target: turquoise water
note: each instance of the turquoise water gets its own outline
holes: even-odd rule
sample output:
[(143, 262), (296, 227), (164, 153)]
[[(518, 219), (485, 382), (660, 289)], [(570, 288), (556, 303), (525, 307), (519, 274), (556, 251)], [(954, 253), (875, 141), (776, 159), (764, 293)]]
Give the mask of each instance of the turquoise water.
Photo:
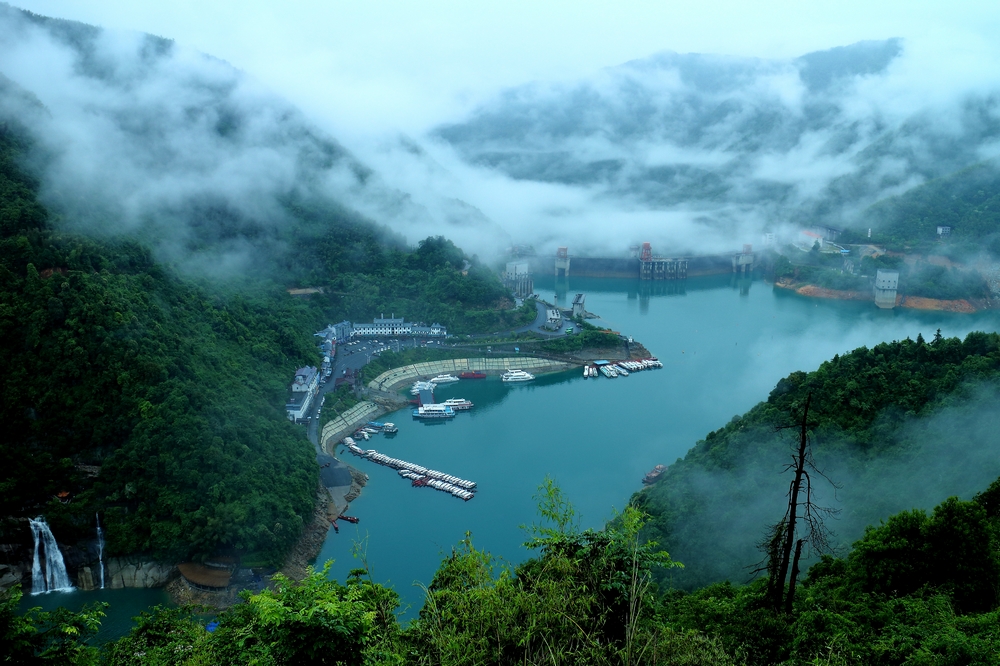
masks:
[[(479, 482), (480, 492), (468, 503), (429, 488), (413, 488), (394, 471), (347, 455), (342, 456), (370, 475), (371, 481), (349, 511), (361, 519), (359, 526), (342, 523), (340, 534), (330, 533), (317, 561), (336, 559), (332, 575), (341, 580), (359, 563), (352, 556), (354, 542), (363, 543), (375, 580), (392, 584), (414, 615), (424, 596), (418, 584), (428, 585), (442, 557), (470, 531), (476, 544), (513, 563), (530, 555), (521, 545), (527, 538), (520, 526), (536, 520), (534, 493), (547, 474), (553, 476), (574, 504), (583, 527), (599, 527), (640, 488), (642, 475), (657, 463), (672, 463), (708, 432), (765, 398), (777, 380), (794, 370), (811, 369), (837, 353), (886, 340), (932, 335), (938, 327), (947, 336), (1000, 328), (1000, 316), (993, 312), (966, 315), (901, 310), (879, 311), (872, 304), (808, 299), (761, 283), (723, 276), (656, 285), (657, 293), (644, 293), (634, 281), (571, 278), (569, 282), (536, 281), (536, 290), (546, 299), (558, 298), (565, 306), (576, 292), (585, 292), (588, 311), (601, 315), (605, 324), (642, 342), (666, 367), (617, 379), (583, 379), (580, 370), (542, 377), (528, 384), (505, 385), (495, 379), (465, 381), (440, 389), (439, 397), (468, 397), (477, 407), (449, 422), (431, 425), (412, 421), (407, 410), (383, 417), (399, 425), (396, 438), (374, 437), (365, 447)], [(128, 632), (132, 617), (151, 605), (168, 602), (163, 590), (109, 590), (27, 596), (21, 608), (66, 606), (75, 609), (97, 600), (111, 603), (99, 640), (109, 640)]]
[(658, 463), (671, 464), (707, 433), (766, 398), (778, 379), (795, 370), (816, 368), (823, 360), (856, 347), (921, 334), (928, 338), (939, 328), (946, 337), (976, 330), (997, 330), (1000, 319), (995, 312), (966, 315), (905, 310), (880, 311), (870, 303), (808, 299), (761, 282), (720, 277), (689, 279), (680, 294), (676, 285), (657, 285), (661, 293), (643, 293), (635, 281), (570, 278), (569, 283), (536, 282), (536, 289), (545, 299), (557, 298), (566, 305), (578, 291), (586, 294), (586, 307), (613, 329), (636, 338), (664, 363), (665, 368), (616, 379), (584, 379), (580, 370), (540, 377), (530, 384), (504, 385), (496, 379), (464, 381), (438, 389), (438, 398), (467, 397), (477, 405), (449, 422), (430, 425), (412, 420), (407, 409), (384, 417), (400, 426), (396, 438), (374, 437), (364, 447), (478, 482), (480, 490), (468, 503), (429, 488), (413, 488), (394, 471), (348, 455), (341, 455), (372, 477), (349, 511), (362, 521), (329, 535), (317, 561), (336, 559), (332, 575), (341, 580), (359, 563), (351, 556), (354, 542), (362, 543), (375, 579), (393, 585), (414, 613), (443, 555), (470, 532), (476, 545), (514, 563), (530, 555), (521, 545), (527, 538), (520, 526), (537, 520), (534, 493), (547, 474), (554, 478), (575, 505), (582, 527), (599, 527), (640, 488), (643, 474)]
[(74, 611), (79, 611), (86, 605), (101, 602), (107, 602), (109, 606), (99, 632), (94, 641), (98, 644), (116, 639), (128, 633), (133, 625), (132, 618), (147, 610), (152, 606), (161, 604), (165, 605), (169, 604), (169, 597), (163, 589), (106, 589), (84, 592), (80, 591), (60, 592), (23, 596), (20, 608), (22, 612), (35, 607), (50, 611), (62, 606)]

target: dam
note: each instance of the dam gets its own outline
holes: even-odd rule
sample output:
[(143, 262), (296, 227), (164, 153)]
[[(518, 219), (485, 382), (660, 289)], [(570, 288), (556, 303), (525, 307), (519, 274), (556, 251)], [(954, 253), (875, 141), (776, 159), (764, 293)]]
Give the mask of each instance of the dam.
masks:
[(651, 244), (647, 242), (640, 246), (632, 246), (628, 257), (591, 257), (570, 255), (567, 247), (560, 247), (554, 256), (535, 256), (530, 258), (531, 270), (536, 274), (553, 274), (557, 277), (567, 277), (571, 275), (580, 277), (638, 279), (643, 280), (679, 280), (691, 277), (731, 273), (747, 274), (753, 271), (755, 258), (751, 245), (744, 245), (742, 251), (711, 255), (666, 257), (653, 254)]

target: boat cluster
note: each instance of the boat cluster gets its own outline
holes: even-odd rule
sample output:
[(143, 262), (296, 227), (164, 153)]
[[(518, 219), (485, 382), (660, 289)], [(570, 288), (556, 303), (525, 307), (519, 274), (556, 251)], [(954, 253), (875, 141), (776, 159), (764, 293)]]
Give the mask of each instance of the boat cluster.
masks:
[(655, 358), (647, 358), (649, 359), (619, 361), (612, 363), (597, 364), (584, 366), (583, 373), (585, 378), (598, 376), (598, 372), (609, 378), (614, 378), (620, 376), (628, 377), (631, 372), (636, 372), (649, 369), (662, 368), (663, 364)]
[(417, 487), (428, 486), (451, 494), (466, 501), (473, 499), (477, 486), (475, 482), (463, 479), (402, 460), (390, 457), (373, 450), (362, 450), (351, 437), (345, 437), (343, 443), (352, 454), (369, 460), (378, 464), (398, 470), (399, 475), (410, 480), (413, 486)]
[(369, 440), (372, 435), (380, 433), (388, 435), (392, 435), (398, 432), (398, 428), (394, 423), (388, 422), (368, 422), (366, 425), (359, 428), (354, 432), (354, 437), (360, 439)]

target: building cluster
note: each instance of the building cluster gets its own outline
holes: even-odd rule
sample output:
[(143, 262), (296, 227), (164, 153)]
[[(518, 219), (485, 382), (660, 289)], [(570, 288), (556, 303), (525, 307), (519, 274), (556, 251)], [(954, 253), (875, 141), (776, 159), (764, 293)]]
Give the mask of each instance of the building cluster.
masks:
[(414, 336), (415, 337), (447, 337), (447, 328), (437, 323), (428, 326), (421, 323), (406, 323), (403, 318), (374, 318), (372, 323), (354, 323), (345, 320), (337, 324), (331, 324), (313, 335), (322, 339), (318, 346), (323, 359), (320, 368), (309, 366), (298, 369), (289, 390), (285, 408), (289, 419), (297, 423), (306, 421), (321, 384), (325, 384), (333, 371), (337, 345), (347, 343), (353, 338)]

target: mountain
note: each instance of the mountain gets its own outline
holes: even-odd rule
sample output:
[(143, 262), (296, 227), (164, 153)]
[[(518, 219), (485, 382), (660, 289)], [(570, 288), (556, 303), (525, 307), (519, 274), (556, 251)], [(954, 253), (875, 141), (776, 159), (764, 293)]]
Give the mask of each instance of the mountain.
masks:
[[(112, 32), (79, 23), (44, 17), (0, 4), (0, 72), (39, 100), (47, 112), (33, 115), (11, 109), (21, 120), (31, 116), (30, 128), (45, 164), (40, 168), (40, 199), (60, 217), (62, 227), (91, 234), (128, 235), (149, 244), (157, 257), (190, 272), (220, 276), (265, 267), (275, 276), (308, 274), (297, 241), (321, 235), (329, 223), (347, 227), (378, 221), (398, 247), (448, 228), (457, 240), (463, 233), (508, 242), (499, 228), (474, 207), (449, 201), (433, 202), (434, 211), (390, 186), (296, 108), (225, 62), (187, 49), (170, 40), (145, 34)], [(324, 208), (325, 220), (308, 223), (295, 210)]]
[(922, 96), (920, 76), (901, 39), (857, 43), (790, 59), (761, 59), (666, 52), (612, 67), (583, 80), (550, 84), (527, 84), (504, 91), (459, 122), (438, 126), (432, 135), (452, 147), (465, 162), (518, 180), (565, 185), (587, 193), (593, 202), (615, 209), (658, 213), (661, 246), (696, 245), (677, 220), (701, 229), (703, 246), (719, 235), (731, 246), (754, 239), (760, 230), (788, 223), (824, 223), (839, 227), (853, 222), (859, 212), (880, 199), (974, 164), (1000, 135), (995, 91), (983, 87), (946, 97), (934, 90)]

